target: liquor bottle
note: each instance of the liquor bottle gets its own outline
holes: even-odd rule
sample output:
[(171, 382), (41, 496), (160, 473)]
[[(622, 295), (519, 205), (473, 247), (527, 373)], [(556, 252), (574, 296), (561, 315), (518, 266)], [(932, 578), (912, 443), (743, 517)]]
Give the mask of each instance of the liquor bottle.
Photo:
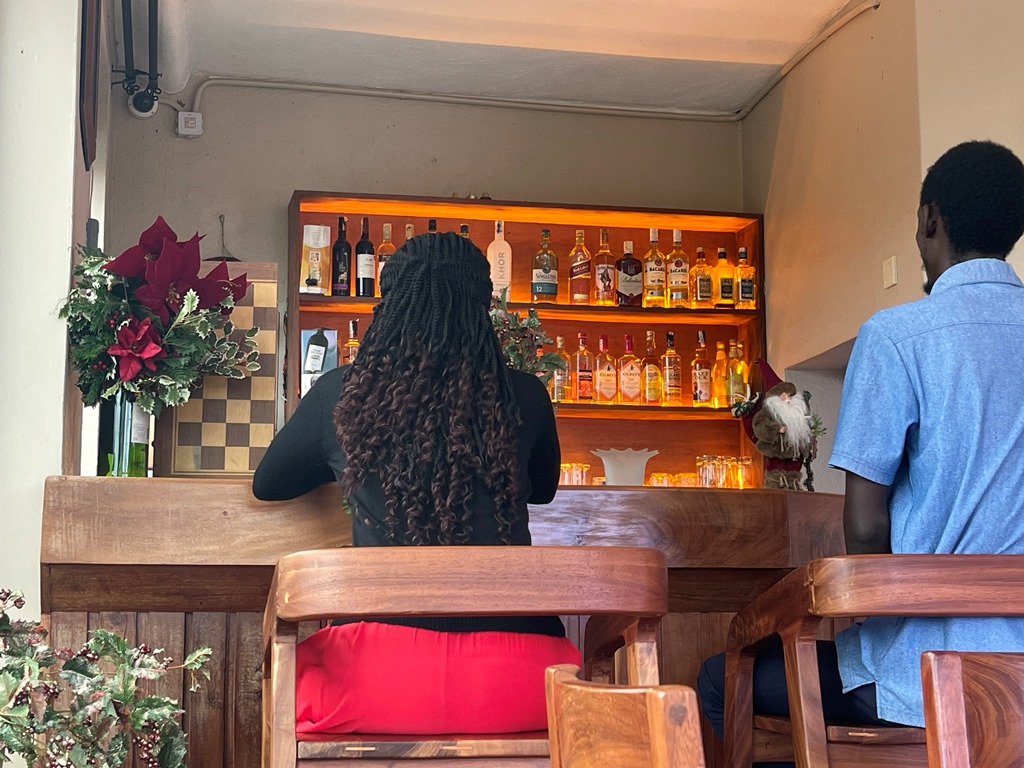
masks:
[(726, 354), (724, 341), (717, 341), (716, 346), (716, 356), (711, 375), (712, 389), (712, 405), (716, 408), (728, 407), (728, 360)]
[(591, 255), (584, 245), (584, 229), (576, 230), (576, 242), (568, 257), (569, 265), (569, 288), (570, 304), (589, 304), (591, 297), (591, 289), (593, 277)]
[[(502, 220), (495, 220), (494, 225), (494, 238), (488, 246), (486, 255), (489, 263), (494, 295), (499, 296), (505, 291), (510, 291), (512, 271), (512, 252), (510, 244), (505, 240), (504, 231), (504, 224)], [(511, 298), (506, 292), (506, 300)]]
[(428, 219), (428, 234), (435, 234), (437, 231), (437, 224), (436, 219)]
[(633, 242), (628, 240), (623, 243), (623, 255), (616, 262), (616, 282), (617, 304), (621, 306), (642, 306), (643, 282), (643, 263), (633, 255)]
[(414, 225), (408, 222), (405, 227), (405, 241), (407, 242), (415, 236), (415, 232)]
[(665, 258), (658, 248), (658, 241), (659, 237), (657, 228), (650, 228), (650, 247), (643, 259), (643, 292), (642, 307), (666, 307), (666, 294), (667, 272)]
[(627, 405), (639, 405), (641, 401), (642, 387), (642, 373), (641, 362), (634, 353), (632, 335), (625, 335), (624, 339), (625, 353), (618, 361), (619, 379), (619, 403)]
[(460, 236), (466, 239), (470, 239), (469, 234), (469, 226), (466, 222), (460, 225), (459, 230)]
[(692, 401), (693, 406), (702, 407), (711, 407), (711, 372), (712, 366), (707, 354), (704, 331), (698, 331), (698, 344), (693, 361), (691, 363)]
[(319, 328), (309, 339), (306, 350), (303, 363), (303, 372), (309, 374), (318, 374), (322, 372), (324, 368), (326, 360), (326, 354), (329, 347), (329, 343), (324, 328)]
[(728, 364), (728, 397), (729, 405), (743, 402), (749, 398), (749, 387), (748, 382), (749, 368), (743, 357), (743, 349), (742, 342), (730, 339), (730, 348)]
[(350, 277), (352, 254), (351, 246), (347, 240), (346, 231), (347, 217), (341, 216), (338, 223), (338, 235), (332, 249), (332, 279), (331, 294), (335, 296), (350, 296)]
[(688, 276), (689, 282), (689, 296), (692, 309), (713, 308), (712, 289), (712, 276), (710, 267), (706, 263), (703, 246), (697, 248), (695, 263), (690, 267)]
[(656, 349), (655, 332), (649, 329), (646, 333), (646, 348), (643, 363), (643, 383), (641, 401), (642, 405), (661, 405), (663, 396), (660, 358)]
[(594, 398), (594, 356), (587, 348), (587, 338), (585, 333), (578, 333), (579, 346), (573, 358), (573, 386), (577, 402), (592, 402)]
[(618, 379), (616, 361), (610, 354), (608, 350), (608, 336), (601, 334), (599, 338), (599, 353), (595, 359), (594, 388), (594, 402), (601, 404), (614, 404), (617, 398), (618, 388)]
[(354, 363), (359, 349), (360, 343), (358, 337), (358, 319), (353, 319), (349, 321), (349, 337), (341, 351), (341, 365), (349, 365)]
[(661, 359), (662, 383), (663, 393), (662, 404), (668, 406), (679, 406), (683, 405), (682, 396), (682, 383), (681, 360), (675, 349), (674, 333), (670, 331), (666, 333), (666, 350)]
[(359, 297), (372, 297), (375, 293), (376, 266), (375, 261), (375, 248), (369, 237), (369, 217), (362, 217), (360, 238), (355, 247), (356, 277), (356, 288), (355, 295)]
[(594, 281), (593, 304), (597, 306), (613, 306), (617, 303), (616, 284), (616, 266), (614, 257), (608, 245), (608, 229), (603, 227), (600, 231), (600, 246), (593, 259)]
[(756, 309), (757, 304), (756, 291), (756, 268), (749, 264), (747, 251), (746, 247), (739, 247), (738, 262), (735, 273), (736, 309)]
[(558, 297), (558, 257), (550, 248), (550, 233), (549, 229), (542, 229), (541, 244), (533, 258), (531, 287), (532, 301), (536, 303), (544, 302), (549, 303), (557, 303)]
[(377, 281), (376, 286), (378, 297), (380, 294), (380, 278), (384, 266), (390, 258), (395, 253), (396, 248), (392, 242), (392, 225), (386, 222), (383, 226), (383, 237), (381, 245), (378, 247), (376, 255), (377, 263)]
[(564, 336), (556, 336), (556, 353), (563, 364), (563, 369), (554, 369), (549, 385), (549, 393), (551, 401), (555, 403), (566, 403), (573, 402), (572, 381), (572, 360), (565, 350), (565, 341)]
[(689, 259), (687, 255), (682, 249), (682, 229), (673, 229), (673, 250), (665, 257), (668, 270), (668, 288), (669, 298), (668, 307), (673, 308), (685, 308), (689, 306), (689, 296), (688, 285)]
[(716, 307), (733, 308), (735, 304), (734, 287), (735, 269), (728, 260), (727, 253), (725, 247), (719, 247), (717, 253), (717, 262), (712, 271), (713, 293), (713, 302)]

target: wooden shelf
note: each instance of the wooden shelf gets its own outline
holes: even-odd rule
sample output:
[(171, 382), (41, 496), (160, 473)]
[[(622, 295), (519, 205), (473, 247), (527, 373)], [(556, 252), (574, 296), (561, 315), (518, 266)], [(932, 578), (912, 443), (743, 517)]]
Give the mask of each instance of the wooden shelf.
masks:
[(610, 419), (620, 421), (648, 420), (659, 421), (725, 421), (736, 420), (728, 409), (720, 409), (686, 406), (660, 406), (565, 403), (556, 403), (555, 408), (556, 418), (589, 419)]
[[(661, 325), (721, 325), (740, 326), (758, 319), (760, 310), (691, 309), (681, 308), (677, 309), (556, 304), (535, 304), (519, 302), (508, 302), (508, 310), (523, 312), (534, 308), (541, 319), (568, 320), (585, 322), (616, 323), (645, 323)], [(303, 312), (320, 313), (371, 313), (379, 298), (344, 296), (325, 296), (314, 294), (299, 294), (299, 306)]]

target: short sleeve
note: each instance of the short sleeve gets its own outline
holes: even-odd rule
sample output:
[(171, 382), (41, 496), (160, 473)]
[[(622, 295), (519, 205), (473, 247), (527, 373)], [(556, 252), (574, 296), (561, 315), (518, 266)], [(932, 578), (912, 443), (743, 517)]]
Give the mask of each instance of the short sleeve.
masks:
[(830, 466), (851, 472), (881, 485), (891, 485), (903, 459), (908, 432), (918, 421), (918, 399), (904, 361), (897, 347), (875, 316), (862, 326), (856, 340), (846, 372), (841, 398), (840, 412)]

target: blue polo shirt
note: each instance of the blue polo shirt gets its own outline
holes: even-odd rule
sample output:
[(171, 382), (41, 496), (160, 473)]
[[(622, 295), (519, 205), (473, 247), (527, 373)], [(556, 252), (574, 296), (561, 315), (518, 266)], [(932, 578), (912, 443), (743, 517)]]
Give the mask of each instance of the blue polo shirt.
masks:
[[(846, 373), (831, 465), (889, 487), (892, 553), (1024, 553), (1024, 287), (1011, 266), (999, 259), (975, 259), (952, 266), (937, 279), (930, 297), (876, 313), (860, 329)], [(878, 617), (850, 627), (836, 638), (840, 671), (845, 691), (875, 682), (879, 718), (920, 727), (924, 724), (919, 655), (926, 650), (979, 650), (1024, 651), (1024, 620), (991, 618), (910, 618)]]

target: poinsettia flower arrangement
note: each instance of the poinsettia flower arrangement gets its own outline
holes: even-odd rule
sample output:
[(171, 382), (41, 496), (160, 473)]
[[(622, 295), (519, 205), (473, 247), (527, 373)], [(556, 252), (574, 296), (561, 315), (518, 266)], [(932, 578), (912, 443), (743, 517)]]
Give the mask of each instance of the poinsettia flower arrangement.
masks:
[(78, 373), (78, 385), (88, 406), (125, 392), (144, 410), (157, 416), (163, 407), (182, 405), (204, 375), (214, 374), (238, 379), (259, 368), (255, 327), (239, 333), (229, 318), (234, 307), (249, 289), (246, 275), (231, 280), (226, 263), (220, 262), (202, 277), (199, 234), (183, 242), (161, 217), (139, 237), (139, 242), (112, 260), (98, 249), (79, 247), (80, 259), (75, 268), (76, 283), (59, 312), (68, 321), (71, 361)]

